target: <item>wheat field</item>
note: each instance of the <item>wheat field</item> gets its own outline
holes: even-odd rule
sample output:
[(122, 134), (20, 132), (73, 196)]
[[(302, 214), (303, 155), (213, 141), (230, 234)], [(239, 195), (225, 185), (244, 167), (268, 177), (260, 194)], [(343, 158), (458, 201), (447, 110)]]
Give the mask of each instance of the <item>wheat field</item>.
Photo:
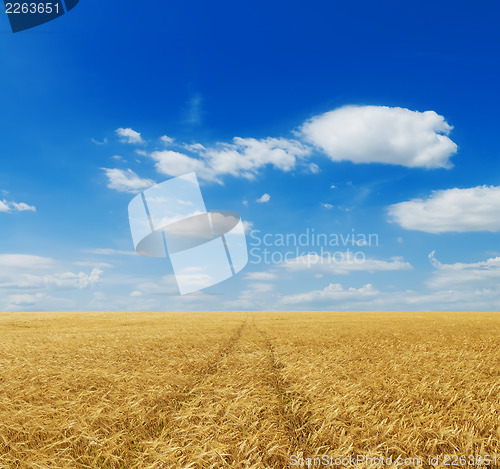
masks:
[[(471, 460), (446, 459), (445, 455), (475, 457), (473, 466), (500, 467), (500, 314), (490, 313), (405, 313), (230, 312), (224, 313), (17, 313), (0, 315), (0, 468), (263, 468), (328, 467), (471, 467)], [(335, 458), (361, 458), (341, 461)]]

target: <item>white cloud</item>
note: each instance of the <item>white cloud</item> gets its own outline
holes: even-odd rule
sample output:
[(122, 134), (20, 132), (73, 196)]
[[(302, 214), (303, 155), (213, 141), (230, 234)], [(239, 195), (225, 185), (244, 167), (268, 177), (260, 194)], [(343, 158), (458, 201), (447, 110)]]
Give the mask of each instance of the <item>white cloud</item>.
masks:
[(5, 311), (58, 311), (81, 310), (73, 300), (63, 298), (59, 298), (51, 296), (46, 293), (38, 293), (34, 294), (28, 293), (22, 294), (15, 294), (7, 296), (2, 309)]
[(299, 142), (295, 140), (269, 138), (260, 140), (249, 138), (243, 138), (235, 137), (230, 144), (218, 144), (214, 147), (206, 148), (199, 144), (184, 146), (189, 150), (198, 153), (197, 157), (189, 156), (183, 153), (168, 150), (152, 152), (150, 155), (156, 163), (156, 168), (160, 173), (172, 176), (178, 176), (195, 170), (199, 177), (206, 180), (221, 182), (220, 176), (229, 175), (254, 179), (262, 168), (269, 165), (286, 172), (290, 171), (295, 168), (298, 160), (304, 158), (310, 153), (310, 149)]
[(436, 260), (434, 250), (429, 256), (435, 270), (432, 276), (426, 283), (430, 288), (437, 289), (442, 289), (477, 286), (484, 288), (492, 287), (496, 288), (500, 279), (500, 257), (490, 258), (485, 261), (470, 263), (465, 263), (443, 264)]
[(102, 168), (108, 178), (108, 187), (121, 192), (138, 193), (150, 187), (156, 183), (149, 179), (140, 178), (136, 173), (129, 169), (125, 170), (118, 169)]
[(310, 163), (309, 166), (309, 171), (313, 174), (317, 174), (321, 171), (319, 166), (318, 165), (314, 163)]
[[(430, 168), (451, 166), (449, 159), (457, 150), (457, 145), (446, 136), (453, 129), (442, 117), (433, 111), (419, 112), (401, 108), (392, 108), (380, 106), (346, 106), (315, 117), (304, 123), (297, 134), (321, 149), (334, 161), (348, 160), (357, 163), (377, 162), (403, 165), (410, 167), (423, 167)], [(316, 174), (321, 170), (315, 162), (307, 161), (312, 151), (312, 147), (296, 139), (276, 138), (269, 137), (262, 139), (235, 137), (231, 143), (220, 143), (207, 147), (199, 143), (181, 145), (192, 155), (170, 150), (154, 151), (148, 155), (154, 160), (157, 172), (174, 177), (194, 171), (203, 179), (222, 183), (221, 178), (226, 175), (254, 179), (264, 167), (269, 166), (289, 173), (300, 164), (303, 170)], [(129, 128), (120, 128), (115, 131), (127, 143), (144, 143), (141, 134)], [(200, 96), (193, 98), (190, 103), (191, 115), (188, 119), (191, 123), (199, 122)], [(174, 143), (174, 138), (164, 135), (159, 139), (166, 144)]]
[(244, 220), (242, 222), (244, 228), (244, 232), (247, 234), (251, 232), (253, 228), (253, 222)]
[(350, 161), (356, 163), (383, 163), (401, 165), (409, 167), (440, 168), (448, 168), (452, 166), (448, 159), (457, 152), (457, 145), (447, 137), (452, 128), (443, 117), (432, 111), (419, 112), (397, 107), (393, 108), (382, 106), (346, 106), (315, 117), (303, 124), (300, 129), (301, 133), (307, 141), (322, 149), (332, 161)]
[(94, 144), (99, 145), (104, 145), (108, 143), (108, 139), (106, 138), (105, 137), (103, 141), (99, 141), (93, 138), (91, 138), (91, 140)]
[(120, 140), (124, 143), (133, 144), (141, 144), (145, 142), (142, 138), (140, 133), (130, 128), (119, 128), (115, 131), (120, 138), (121, 136)]
[(195, 144), (185, 144), (183, 145), (185, 149), (187, 149), (188, 151), (197, 152), (195, 153), (201, 152), (206, 149), (202, 144), (198, 143), (193, 143)]
[(89, 274), (82, 272), (74, 272), (68, 271), (54, 259), (35, 255), (25, 254), (2, 254), (0, 257), (0, 288), (5, 289), (29, 289), (40, 290), (41, 294), (49, 288), (78, 289), (83, 289), (97, 285), (101, 280), (102, 270), (94, 264), (94, 266)]
[(224, 307), (230, 310), (236, 309), (259, 310), (271, 310), (279, 299), (279, 294), (276, 292), (274, 284), (269, 283), (268, 279), (260, 278), (254, 278), (259, 281), (250, 283), (247, 289), (241, 291), (237, 299), (225, 302)]
[(25, 203), (19, 203), (13, 202), (11, 203), (14, 210), (19, 211), (36, 211), (36, 207), (35, 206), (31, 206)]
[(54, 259), (34, 255), (22, 254), (2, 254), (0, 257), (0, 271), (3, 271), (13, 269), (26, 269), (30, 270), (39, 269), (45, 269), (53, 267), (54, 263), (55, 263)]
[(250, 272), (245, 275), (245, 279), (249, 280), (266, 281), (276, 280), (278, 278), (276, 274), (269, 272)]
[(135, 251), (115, 250), (117, 249), (109, 248), (96, 248), (94, 249), (89, 249), (85, 251), (85, 252), (93, 254), (102, 255), (136, 255)]
[(205, 151), (209, 162), (209, 166), (219, 175), (229, 174), (235, 176), (242, 176), (252, 180), (257, 175), (259, 170), (268, 165), (286, 172), (293, 170), (296, 166), (298, 159), (302, 159), (309, 155), (310, 149), (298, 141), (281, 138), (268, 138), (259, 140), (252, 138), (245, 138), (235, 137), (232, 144), (223, 145), (222, 148), (212, 148)]
[(340, 301), (353, 300), (358, 301), (362, 298), (372, 298), (378, 295), (380, 293), (370, 284), (364, 285), (363, 287), (357, 288), (352, 288), (345, 289), (339, 284), (330, 284), (322, 290), (316, 290), (304, 293), (289, 295), (281, 298), (281, 303), (286, 304), (329, 303), (333, 301)]
[(500, 190), (500, 186), (479, 186), (471, 188), (461, 189), (456, 188), (445, 190), (435, 191), (426, 199), (419, 198), (389, 206), (389, 218), (406, 229), (416, 230), (433, 233), (453, 232), (486, 231), (496, 232), (500, 231)]
[(2, 201), (0, 201), (0, 212), (6, 212), (10, 211), (10, 209), (6, 202)]
[(9, 296), (9, 303), (14, 306), (29, 306), (33, 305), (38, 301), (39, 301), (47, 295), (40, 293), (35, 295), (27, 294), (18, 294)]
[(21, 202), (22, 203), (12, 202), (8, 201), (4, 199), (3, 201), (0, 201), (0, 212), (9, 212), (16, 211), (20, 212), (27, 211), (31, 211), (36, 212), (36, 208), (35, 206), (31, 206), (25, 203)]
[(200, 178), (210, 180), (218, 180), (213, 171), (209, 168), (204, 160), (191, 157), (181, 153), (169, 150), (165, 150), (161, 151), (153, 151), (150, 155), (155, 162), (155, 166), (158, 172), (166, 175), (175, 177), (183, 175), (190, 172), (196, 172)]
[(320, 204), (324, 207), (322, 208), (325, 208), (329, 210), (333, 208), (335, 206), (331, 205), (333, 204), (325, 203)]
[(442, 264), (437, 260), (433, 251), (429, 256), (435, 270), (430, 278), (426, 281), (426, 285), (431, 291), (415, 291), (411, 290), (401, 291), (393, 290), (381, 291), (370, 285), (366, 285), (361, 288), (345, 288), (339, 284), (329, 284), (326, 288), (285, 296), (277, 303), (298, 309), (317, 309), (399, 311), (497, 311), (500, 300), (500, 257), (492, 258), (480, 262), (466, 263)]
[(172, 144), (174, 142), (174, 138), (170, 137), (166, 135), (160, 137), (161, 142), (167, 145), (170, 144)]
[(140, 292), (142, 294), (148, 295), (171, 296), (179, 296), (179, 289), (177, 285), (176, 277), (173, 275), (167, 275), (162, 277), (158, 280), (156, 279), (153, 281), (146, 281), (138, 283), (134, 291)]
[[(405, 291), (380, 291), (370, 284), (364, 286), (360, 288), (345, 288), (338, 284), (331, 284), (323, 289), (316, 290), (285, 296), (279, 300), (277, 309), (311, 310), (370, 311), (496, 311), (500, 300), (500, 289), (486, 288), (462, 288), (441, 290), (428, 293), (409, 290)], [(409, 313), (403, 313), (407, 318)]]
[(35, 275), (31, 273), (12, 273), (1, 281), (0, 288), (11, 288), (32, 289), (47, 288), (51, 287), (67, 289), (83, 289), (95, 286), (101, 282), (101, 275), (103, 271), (97, 267), (92, 269), (91, 274), (68, 272), (56, 273), (44, 275)]
[(290, 271), (310, 271), (314, 273), (327, 274), (348, 274), (351, 272), (368, 271), (366, 272), (385, 271), (395, 271), (412, 269), (412, 265), (400, 258), (396, 257), (388, 261), (370, 258), (364, 256), (357, 256), (349, 251), (335, 253), (335, 256), (326, 255), (320, 256), (316, 254), (309, 254), (301, 256), (285, 261), (280, 265)]
[(270, 201), (271, 197), (269, 194), (265, 193), (260, 198), (256, 200), (258, 204), (259, 203), (266, 203)]
[(82, 261), (78, 261), (73, 263), (76, 265), (81, 267), (85, 267), (102, 268), (100, 269), (107, 268), (114, 268), (114, 265), (108, 263), (100, 262)]
[(184, 113), (184, 121), (189, 124), (195, 125), (201, 123), (203, 111), (202, 113), (202, 102), (203, 100), (200, 94), (195, 94), (187, 101), (186, 106)]

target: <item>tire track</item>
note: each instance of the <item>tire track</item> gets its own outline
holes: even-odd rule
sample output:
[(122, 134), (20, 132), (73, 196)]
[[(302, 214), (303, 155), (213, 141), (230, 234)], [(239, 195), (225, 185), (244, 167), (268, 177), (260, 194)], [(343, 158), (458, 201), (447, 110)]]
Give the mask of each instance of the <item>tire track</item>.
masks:
[(167, 411), (161, 419), (155, 421), (151, 430), (158, 438), (167, 428), (175, 427), (175, 418), (183, 413), (183, 408), (196, 398), (197, 390), (213, 375), (218, 371), (225, 358), (231, 354), (240, 339), (241, 335), (247, 324), (248, 316), (243, 322), (236, 327), (227, 341), (220, 346), (214, 354), (210, 357), (202, 368), (194, 371), (189, 377), (185, 385), (181, 388), (173, 391), (164, 397), (160, 397), (151, 402), (152, 413), (157, 409), (167, 409)]
[(314, 429), (310, 422), (310, 417), (312, 413), (309, 409), (311, 405), (310, 400), (295, 391), (291, 390), (291, 383), (284, 377), (282, 372), (284, 365), (277, 359), (274, 346), (272, 342), (265, 331), (262, 330), (255, 324), (254, 317), (250, 326), (255, 328), (260, 335), (264, 344), (267, 353), (269, 366), (271, 372), (268, 378), (268, 382), (274, 389), (278, 399), (278, 403), (277, 412), (280, 418), (285, 433), (289, 441), (290, 447), (290, 454), (295, 454), (302, 457), (306, 457), (314, 452), (309, 442)]
[(203, 372), (202, 373), (202, 377), (199, 381), (200, 383), (206, 379), (206, 377), (211, 375), (217, 372), (221, 364), (225, 357), (231, 354), (235, 346), (240, 339), (243, 331), (247, 324), (248, 316), (235, 330), (227, 342), (221, 346), (217, 352), (213, 355), (212, 359), (207, 363)]
[[(225, 358), (229, 356), (233, 351), (236, 345), (240, 339), (243, 331), (247, 325), (248, 315), (241, 324), (235, 328), (229, 339), (224, 343), (218, 349), (207, 362), (203, 368), (180, 390), (172, 393), (168, 400), (173, 404), (171, 412), (169, 412), (168, 417), (164, 422), (157, 427), (157, 433), (159, 434), (163, 431), (165, 427), (171, 425), (174, 414), (180, 414), (184, 406), (188, 405), (191, 400), (196, 397), (197, 389), (202, 386), (205, 381), (219, 370)], [(158, 404), (161, 405), (160, 401)]]

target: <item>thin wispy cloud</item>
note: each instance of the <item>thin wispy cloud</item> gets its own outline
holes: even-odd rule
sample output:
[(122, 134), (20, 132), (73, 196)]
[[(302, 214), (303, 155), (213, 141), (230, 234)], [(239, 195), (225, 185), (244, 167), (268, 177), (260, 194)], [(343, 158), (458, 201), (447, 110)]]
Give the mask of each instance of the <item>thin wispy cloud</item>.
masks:
[(202, 120), (203, 112), (202, 107), (203, 99), (200, 94), (195, 94), (189, 98), (187, 102), (185, 107), (183, 119), (185, 123), (192, 125), (197, 125), (201, 124)]
[(104, 145), (108, 143), (108, 139), (106, 138), (105, 137), (102, 141), (96, 140), (98, 139), (91, 138), (91, 140), (94, 144), (99, 145)]
[(92, 249), (88, 249), (84, 251), (87, 253), (107, 256), (118, 255), (136, 255), (135, 251), (119, 250), (112, 248), (96, 248)]

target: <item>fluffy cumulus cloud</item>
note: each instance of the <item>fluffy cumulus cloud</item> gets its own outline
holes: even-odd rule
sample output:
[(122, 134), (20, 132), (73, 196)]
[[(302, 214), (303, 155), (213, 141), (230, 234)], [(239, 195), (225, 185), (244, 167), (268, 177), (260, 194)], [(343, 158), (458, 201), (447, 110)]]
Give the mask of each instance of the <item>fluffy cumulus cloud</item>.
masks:
[(310, 271), (317, 274), (348, 274), (351, 272), (359, 272), (364, 271), (368, 272), (383, 271), (391, 271), (408, 270), (412, 269), (412, 265), (400, 258), (393, 258), (389, 261), (377, 259), (356, 255), (349, 251), (344, 252), (338, 252), (333, 256), (313, 254), (308, 254), (284, 261), (281, 266), (292, 272), (303, 271)]
[(271, 197), (269, 194), (266, 193), (261, 196), (261, 197), (256, 200), (258, 204), (259, 203), (266, 203), (270, 201)]
[(155, 151), (150, 155), (155, 162), (158, 172), (171, 176), (177, 176), (192, 171), (196, 171), (199, 177), (206, 180), (221, 182), (221, 176), (229, 175), (250, 179), (254, 179), (262, 168), (270, 166), (285, 172), (293, 170), (296, 166), (298, 161), (307, 157), (310, 152), (310, 148), (295, 140), (280, 138), (274, 138), (260, 139), (235, 137), (232, 143), (221, 143), (209, 148), (197, 144), (185, 146), (186, 149), (194, 153), (194, 155), (189, 155), (171, 150)]
[(140, 133), (130, 128), (119, 128), (115, 130), (116, 134), (120, 137), (120, 139), (123, 143), (134, 144), (141, 144), (145, 142), (142, 138)]
[(406, 229), (416, 230), (433, 233), (482, 231), (489, 231), (496, 232), (500, 231), (500, 218), (498, 214), (500, 210), (500, 186), (479, 186), (471, 188), (461, 189), (456, 188), (445, 190), (435, 191), (426, 199), (419, 198), (395, 204), (389, 207), (388, 211), (390, 219)]
[(13, 202), (8, 201), (4, 199), (4, 201), (0, 200), (0, 212), (18, 212), (31, 211), (35, 212), (36, 211), (36, 207), (27, 204), (22, 202), (21, 203)]
[(356, 163), (382, 163), (425, 168), (451, 168), (450, 157), (457, 152), (457, 145), (447, 136), (452, 128), (442, 116), (433, 111), (419, 112), (397, 107), (393, 108), (382, 106), (346, 106), (312, 118), (301, 127), (300, 131), (306, 141), (321, 149), (332, 161), (350, 161)]
[(150, 187), (156, 183), (150, 179), (140, 178), (135, 172), (130, 169), (124, 170), (118, 169), (102, 168), (108, 179), (108, 187), (121, 192), (138, 193)]

